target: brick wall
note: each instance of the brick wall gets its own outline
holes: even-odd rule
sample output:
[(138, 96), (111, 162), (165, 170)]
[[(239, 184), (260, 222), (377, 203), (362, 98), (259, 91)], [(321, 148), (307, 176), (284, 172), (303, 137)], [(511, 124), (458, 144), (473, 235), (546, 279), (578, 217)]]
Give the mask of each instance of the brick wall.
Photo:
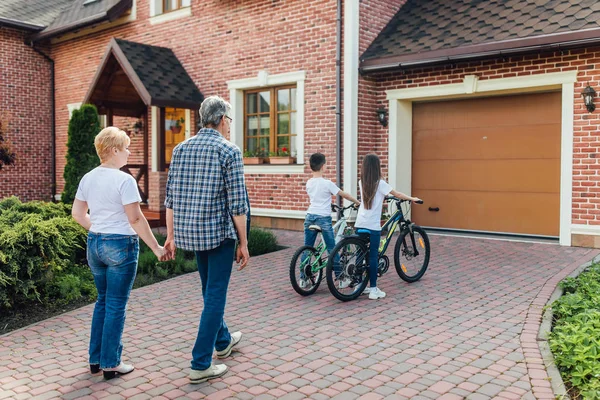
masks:
[(0, 113), (7, 112), (10, 118), (9, 132), (6, 136), (11, 143), (17, 156), (16, 164), (0, 169), (0, 198), (16, 194), (23, 202), (38, 199), (50, 201), (52, 194), (52, 150), (51, 137), (52, 133), (51, 94), (50, 86), (51, 72), (51, 64), (41, 55), (25, 44), (25, 34), (17, 30), (0, 27)]
[[(149, 4), (147, 0), (137, 0), (137, 20), (120, 27), (54, 44), (52, 48), (52, 56), (56, 60), (57, 178), (59, 189), (63, 186), (62, 174), (66, 149), (68, 117), (67, 104), (81, 102), (90, 85), (100, 61), (112, 37), (171, 48), (177, 56), (204, 96), (217, 95), (229, 99), (226, 81), (235, 79), (254, 78), (260, 70), (267, 70), (269, 75), (306, 70), (305, 93), (305, 148), (306, 162), (311, 153), (319, 151), (327, 156), (331, 179), (335, 179), (335, 80), (336, 0), (301, 2), (296, 0), (266, 1), (222, 1), (216, 2), (192, 1), (192, 16), (151, 26), (149, 20)], [(309, 177), (307, 166), (305, 174), (283, 175), (258, 175), (246, 176), (253, 208), (263, 208), (305, 210), (309, 204), (303, 185)], [(150, 190), (165, 190), (157, 181), (151, 184)]]
[[(491, 79), (504, 78), (576, 70), (578, 75), (574, 90), (574, 148), (572, 224), (600, 225), (600, 113), (587, 113), (580, 94), (588, 82), (593, 87), (598, 88), (600, 83), (600, 71), (598, 67), (600, 60), (600, 47), (560, 51), (501, 59), (458, 63), (452, 65), (412, 69), (401, 72), (392, 72), (370, 76), (365, 79), (369, 81), (370, 90), (374, 91), (377, 104), (386, 104), (385, 90), (454, 83), (461, 83), (464, 76), (471, 74), (477, 75), (480, 81)], [(359, 119), (359, 153), (370, 151), (373, 143), (384, 143), (387, 150), (387, 130), (380, 127), (373, 127), (375, 120)], [(364, 107), (374, 108), (373, 104), (363, 103)], [(369, 109), (364, 111), (368, 115), (373, 111)], [(372, 97), (373, 93), (369, 92), (365, 97)]]

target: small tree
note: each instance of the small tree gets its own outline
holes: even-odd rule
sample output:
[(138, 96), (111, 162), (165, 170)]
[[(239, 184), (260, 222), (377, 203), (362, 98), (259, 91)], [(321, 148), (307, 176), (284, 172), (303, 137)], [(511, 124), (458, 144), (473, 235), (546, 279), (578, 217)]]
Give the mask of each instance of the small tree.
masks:
[(8, 131), (9, 121), (7, 114), (1, 112), (0, 117), (0, 171), (4, 165), (13, 165), (16, 160), (16, 154), (12, 150), (10, 144), (5, 137), (5, 135)]
[(61, 201), (65, 203), (73, 203), (78, 185), (82, 177), (88, 172), (100, 164), (94, 145), (94, 139), (100, 130), (99, 116), (96, 107), (89, 104), (85, 104), (79, 109), (73, 112), (68, 128), (67, 161), (64, 172), (65, 185), (64, 190), (61, 196)]

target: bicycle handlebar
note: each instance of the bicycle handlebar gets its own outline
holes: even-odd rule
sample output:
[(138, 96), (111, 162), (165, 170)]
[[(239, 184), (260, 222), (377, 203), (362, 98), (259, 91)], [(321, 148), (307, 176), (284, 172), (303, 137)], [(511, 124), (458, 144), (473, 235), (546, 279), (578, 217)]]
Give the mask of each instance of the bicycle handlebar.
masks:
[[(385, 199), (387, 201), (397, 201), (401, 203), (406, 202), (410, 203), (413, 201), (409, 200), (401, 199), (394, 196), (386, 196)], [(419, 201), (414, 202), (418, 204), (422, 204), (424, 203), (423, 200), (419, 200)]]
[(332, 203), (331, 206), (332, 211), (335, 212), (342, 210), (340, 211), (345, 211), (352, 208), (356, 208), (354, 204), (352, 204), (346, 207), (341, 207), (334, 203)]

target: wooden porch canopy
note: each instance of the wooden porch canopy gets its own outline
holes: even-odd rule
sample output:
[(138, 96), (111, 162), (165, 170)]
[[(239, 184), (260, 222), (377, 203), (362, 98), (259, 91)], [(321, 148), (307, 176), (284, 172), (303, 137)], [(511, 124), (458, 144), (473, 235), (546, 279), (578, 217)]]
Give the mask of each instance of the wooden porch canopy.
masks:
[(203, 100), (203, 96), (171, 49), (132, 42), (113, 38), (111, 40), (90, 87), (83, 102), (93, 104), (98, 108), (99, 113), (107, 115), (110, 123), (113, 115), (135, 117), (147, 115), (147, 107), (153, 106), (192, 109), (198, 109)]

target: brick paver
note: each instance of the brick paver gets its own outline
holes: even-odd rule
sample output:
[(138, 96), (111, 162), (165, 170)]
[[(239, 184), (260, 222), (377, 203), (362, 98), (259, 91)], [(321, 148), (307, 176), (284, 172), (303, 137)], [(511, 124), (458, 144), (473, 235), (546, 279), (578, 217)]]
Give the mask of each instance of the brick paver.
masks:
[(430, 267), (421, 281), (409, 285), (401, 281), (392, 267), (378, 284), (389, 296), (375, 302), (363, 297), (354, 302), (342, 303), (331, 296), (324, 281), (315, 294), (308, 297), (297, 296), (289, 284), (288, 264), (296, 246), (302, 245), (302, 233), (276, 231), (281, 243), (292, 247), (278, 252), (253, 258), (247, 270), (233, 273), (226, 314), (227, 322), (232, 330), (243, 330), (244, 337), (237, 351), (225, 362), (231, 369), (226, 376), (198, 385), (190, 385), (186, 378), (202, 305), (199, 277), (195, 272), (132, 292), (124, 337), (124, 360), (137, 366), (133, 373), (107, 382), (88, 373), (86, 361), (92, 306), (87, 306), (0, 337), (0, 398), (150, 398), (181, 399), (220, 398), (336, 399), (421, 398), (426, 399), (553, 398), (536, 339), (542, 310), (557, 282), (576, 268), (599, 254), (598, 250), (562, 247), (552, 244), (527, 243), (431, 235), (432, 253)]

